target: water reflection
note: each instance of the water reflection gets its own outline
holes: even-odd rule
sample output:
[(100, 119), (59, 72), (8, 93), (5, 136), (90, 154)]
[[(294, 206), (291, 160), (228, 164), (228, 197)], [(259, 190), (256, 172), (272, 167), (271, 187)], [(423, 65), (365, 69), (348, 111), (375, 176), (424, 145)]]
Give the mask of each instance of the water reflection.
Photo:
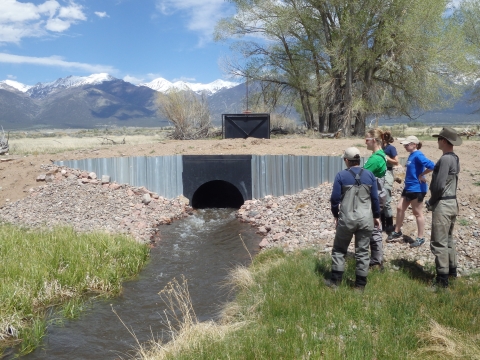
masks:
[(251, 259), (239, 237), (241, 233), (246, 246), (252, 254), (257, 250), (260, 239), (249, 225), (241, 223), (235, 218), (233, 209), (206, 209), (197, 211), (195, 215), (167, 226), (161, 226), (161, 239), (151, 253), (151, 261), (136, 280), (125, 283), (122, 295), (117, 298), (97, 302), (77, 320), (67, 321), (61, 326), (50, 326), (43, 347), (22, 358), (27, 359), (117, 359), (131, 353), (136, 344), (134, 339), (112, 311), (112, 306), (124, 323), (133, 331), (140, 342), (148, 341), (153, 336), (160, 337), (165, 330), (161, 323), (164, 307), (157, 293), (173, 278), (180, 280), (182, 273), (188, 280), (188, 286), (196, 314), (199, 320), (203, 321), (217, 317), (219, 305), (228, 299), (228, 291), (220, 286), (229, 269), (238, 264), (247, 264)]

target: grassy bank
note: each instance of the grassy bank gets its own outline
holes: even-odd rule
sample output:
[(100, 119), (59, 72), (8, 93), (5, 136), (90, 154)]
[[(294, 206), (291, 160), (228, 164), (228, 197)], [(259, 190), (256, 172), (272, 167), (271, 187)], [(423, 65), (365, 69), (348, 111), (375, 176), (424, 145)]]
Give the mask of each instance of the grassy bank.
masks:
[(280, 251), (267, 251), (258, 255), (249, 269), (239, 268), (231, 274), (231, 281), (237, 288), (237, 301), (226, 306), (223, 315), (224, 324), (196, 323), (184, 324), (176, 335), (174, 342), (163, 344), (150, 344), (139, 351), (139, 358), (148, 359), (359, 359), (453, 358), (480, 359), (480, 300), (479, 296), (480, 282), (477, 277), (457, 279), (448, 290), (431, 291), (430, 284), (433, 274), (424, 273), (408, 262), (396, 263), (400, 270), (372, 271), (369, 275), (367, 288), (363, 294), (351, 289), (354, 278), (354, 262), (350, 259), (344, 283), (335, 291), (323, 285), (323, 280), (329, 276), (330, 262), (328, 257), (319, 259), (311, 251), (286, 256)]
[(141, 245), (124, 236), (113, 236), (101, 233), (79, 234), (68, 228), (59, 228), (48, 231), (30, 231), (7, 225), (0, 225), (0, 356), (4, 348), (19, 343), (21, 353), (31, 352), (40, 343), (46, 328), (46, 314), (50, 311), (60, 311), (65, 317), (75, 317), (81, 309), (85, 300), (91, 295), (113, 296), (121, 292), (121, 282), (138, 273), (147, 260), (149, 251), (145, 245)]

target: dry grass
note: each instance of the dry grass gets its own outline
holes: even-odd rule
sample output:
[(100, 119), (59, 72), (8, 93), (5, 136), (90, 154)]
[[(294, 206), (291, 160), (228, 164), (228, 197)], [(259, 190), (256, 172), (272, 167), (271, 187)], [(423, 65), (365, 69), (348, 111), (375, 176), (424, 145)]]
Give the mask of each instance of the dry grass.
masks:
[(146, 360), (157, 360), (170, 358), (174, 357), (184, 351), (190, 351), (197, 348), (206, 341), (217, 341), (221, 340), (230, 332), (239, 328), (244, 325), (239, 322), (233, 324), (219, 325), (213, 321), (203, 322), (199, 322), (194, 311), (188, 289), (187, 280), (182, 276), (180, 283), (174, 278), (159, 294), (167, 308), (164, 312), (164, 322), (169, 330), (170, 340), (165, 343), (159, 340), (152, 339), (151, 341), (145, 344), (138, 343), (138, 352), (136, 358)]
[(432, 320), (428, 331), (419, 333), (419, 337), (423, 340), (419, 341), (423, 346), (415, 353), (416, 357), (423, 359), (480, 359), (480, 336), (478, 335), (473, 337), (463, 333), (455, 329), (451, 329), (443, 326)]
[[(66, 151), (82, 149), (99, 149), (110, 148), (113, 146), (111, 141), (107, 141), (100, 135), (97, 137), (87, 137), (81, 138), (65, 136), (61, 137), (28, 138), (12, 139), (9, 141), (10, 149), (10, 154), (21, 155), (32, 154), (36, 155), (41, 154), (47, 154), (58, 153)], [(165, 135), (154, 135), (117, 135), (107, 135), (106, 137), (112, 140), (116, 143), (121, 143), (125, 138), (125, 143), (129, 145), (136, 145), (152, 143), (156, 143), (165, 138)]]

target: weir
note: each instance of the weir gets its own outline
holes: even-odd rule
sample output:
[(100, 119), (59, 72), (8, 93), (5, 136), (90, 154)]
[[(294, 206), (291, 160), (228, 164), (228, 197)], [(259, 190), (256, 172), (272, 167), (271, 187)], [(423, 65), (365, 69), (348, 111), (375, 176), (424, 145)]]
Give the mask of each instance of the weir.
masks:
[[(119, 183), (127, 183), (133, 186), (143, 186), (165, 198), (174, 198), (182, 195), (189, 199), (191, 205), (195, 208), (222, 207), (240, 207), (244, 201), (264, 197), (268, 195), (276, 196), (291, 195), (311, 187), (315, 187), (324, 182), (333, 182), (336, 174), (345, 167), (341, 156), (305, 156), (283, 155), (170, 155), (172, 156), (99, 158), (78, 160), (56, 161), (55, 165), (68, 167), (96, 173), (98, 176), (109, 175), (112, 181)], [(361, 158), (362, 166), (367, 158)]]

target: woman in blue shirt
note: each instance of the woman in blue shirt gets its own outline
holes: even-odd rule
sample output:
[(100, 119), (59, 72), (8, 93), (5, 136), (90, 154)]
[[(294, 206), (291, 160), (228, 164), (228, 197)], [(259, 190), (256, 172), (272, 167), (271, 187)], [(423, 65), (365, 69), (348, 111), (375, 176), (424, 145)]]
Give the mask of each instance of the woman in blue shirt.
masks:
[(400, 143), (404, 146), (406, 151), (410, 153), (406, 165), (405, 186), (399, 202), (397, 206), (397, 211), (395, 231), (392, 232), (387, 239), (387, 241), (393, 241), (403, 237), (401, 229), (407, 208), (411, 205), (413, 213), (416, 219), (418, 234), (415, 241), (409, 247), (416, 247), (420, 246), (425, 242), (424, 235), (425, 220), (422, 209), (422, 202), (428, 190), (425, 175), (432, 172), (435, 164), (430, 160), (426, 158), (424, 154), (419, 149), (423, 146), (416, 136), (409, 136)]

